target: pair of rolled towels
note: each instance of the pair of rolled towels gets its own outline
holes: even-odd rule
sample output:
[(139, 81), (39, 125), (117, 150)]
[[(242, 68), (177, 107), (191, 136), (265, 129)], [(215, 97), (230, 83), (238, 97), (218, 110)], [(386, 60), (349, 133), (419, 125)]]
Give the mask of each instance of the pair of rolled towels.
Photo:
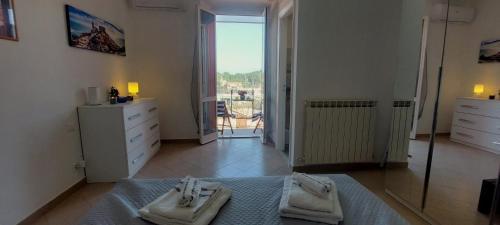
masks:
[(139, 214), (144, 219), (159, 225), (170, 225), (174, 224), (183, 225), (208, 225), (216, 216), (218, 212), (231, 197), (231, 190), (224, 187), (221, 183), (215, 182), (209, 182), (190, 177), (186, 177), (179, 182), (175, 187), (153, 201), (139, 210)]
[(180, 183), (176, 185), (175, 189), (181, 194), (179, 196), (178, 194), (177, 206), (185, 208), (189, 207), (193, 207), (198, 200), (200, 196), (202, 188), (197, 179), (188, 176), (183, 179), (182, 179)]
[(337, 224), (343, 220), (343, 214), (335, 184), (330, 178), (300, 173), (294, 173), (293, 175), (285, 178), (282, 198), (280, 203), (279, 210), (281, 216), (284, 217), (299, 219), (331, 224)]

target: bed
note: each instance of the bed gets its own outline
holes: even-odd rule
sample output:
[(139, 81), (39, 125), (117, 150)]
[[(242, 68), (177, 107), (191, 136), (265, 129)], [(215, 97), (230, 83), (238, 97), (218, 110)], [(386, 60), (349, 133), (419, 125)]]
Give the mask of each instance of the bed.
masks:
[[(278, 213), (278, 207), (281, 197), (284, 177), (257, 177), (255, 178), (222, 178), (205, 180), (221, 182), (227, 187), (233, 190), (232, 198), (221, 210), (211, 224), (216, 225), (244, 225), (248, 224), (257, 225), (307, 225), (312, 224), (319, 225), (317, 223), (300, 220), (281, 218)], [(170, 189), (177, 183), (179, 179), (164, 179), (162, 180), (124, 180), (117, 183), (111, 192), (107, 193), (99, 203), (80, 221), (80, 225), (152, 225), (139, 217), (138, 210)], [(410, 225), (400, 215), (372, 193), (352, 178), (346, 175), (326, 175), (334, 180), (338, 186), (340, 200), (344, 214), (344, 221), (340, 224), (345, 225)]]

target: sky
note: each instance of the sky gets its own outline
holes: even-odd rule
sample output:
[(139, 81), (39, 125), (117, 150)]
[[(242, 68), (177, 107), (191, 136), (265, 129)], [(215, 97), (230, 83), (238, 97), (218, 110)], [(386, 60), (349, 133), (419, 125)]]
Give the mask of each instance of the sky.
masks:
[(249, 23), (238, 23), (218, 22), (216, 28), (217, 60), (217, 69), (219, 73), (229, 72), (230, 73), (246, 73), (261, 70), (263, 61), (263, 24)]

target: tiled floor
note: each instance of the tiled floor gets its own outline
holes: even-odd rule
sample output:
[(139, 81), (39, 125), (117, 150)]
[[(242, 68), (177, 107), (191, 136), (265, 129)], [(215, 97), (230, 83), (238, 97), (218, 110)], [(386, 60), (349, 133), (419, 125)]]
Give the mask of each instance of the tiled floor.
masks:
[(224, 134), (223, 135), (219, 133), (220, 134), (219, 137), (224, 138), (239, 138), (256, 137), (260, 137), (262, 134), (262, 128), (259, 127), (254, 134), (254, 128), (234, 128), (232, 133), (231, 130), (227, 128), (224, 130)]
[[(452, 142), (446, 137), (439, 137), (436, 142), (430, 176), (429, 189), (424, 213), (441, 224), (444, 225), (485, 225), (489, 224), (489, 216), (477, 212), (477, 207), (483, 179), (493, 179), (497, 176), (500, 163), (500, 155)], [(422, 199), (428, 148), (428, 140), (415, 140), (410, 142), (410, 149), (409, 153), (414, 157), (410, 159), (408, 168), (398, 168), (387, 172), (387, 182), (392, 192), (417, 207), (422, 205)]]
[[(188, 143), (180, 144), (170, 144), (164, 145), (157, 155), (137, 174), (136, 178), (169, 178), (191, 175), (197, 177), (247, 177), (291, 174), (286, 156), (282, 153), (260, 143), (260, 139), (223, 139), (203, 146)], [(100, 198), (103, 194), (111, 190), (113, 184), (106, 183), (102, 184), (88, 184), (50, 211), (36, 222), (37, 225), (68, 225), (73, 224), (81, 218)], [(384, 193), (384, 171), (362, 171), (348, 173), (393, 207), (413, 224), (425, 224), (422, 220)]]

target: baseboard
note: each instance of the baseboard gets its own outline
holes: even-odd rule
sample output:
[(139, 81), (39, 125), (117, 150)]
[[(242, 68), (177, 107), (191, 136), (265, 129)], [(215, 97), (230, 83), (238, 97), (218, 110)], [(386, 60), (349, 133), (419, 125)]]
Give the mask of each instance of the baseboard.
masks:
[[(416, 139), (426, 139), (430, 138), (431, 134), (416, 134)], [(436, 137), (448, 137), (452, 134), (450, 133), (438, 133), (437, 132)]]
[(385, 168), (391, 169), (404, 168), (408, 168), (409, 164), (408, 162), (386, 162), (385, 166), (387, 167)]
[(161, 142), (163, 144), (171, 144), (188, 143), (195, 143), (199, 144), (199, 139), (162, 139)]
[(74, 193), (86, 184), (86, 181), (84, 177), (83, 179), (79, 181), (75, 184), (62, 193), (60, 194), (55, 198), (34, 212), (19, 223), (17, 224), (20, 225), (25, 225), (34, 224), (34, 222), (40, 218), (46, 213), (60, 203), (66, 199), (72, 194)]
[(372, 162), (368, 162), (370, 163), (349, 163), (331, 164), (311, 165), (303, 166), (299, 166), (293, 167), (293, 171), (299, 172), (312, 173), (317, 173), (321, 174), (322, 173), (343, 172), (354, 171), (364, 170), (379, 169), (383, 169), (380, 167), (380, 163)]

